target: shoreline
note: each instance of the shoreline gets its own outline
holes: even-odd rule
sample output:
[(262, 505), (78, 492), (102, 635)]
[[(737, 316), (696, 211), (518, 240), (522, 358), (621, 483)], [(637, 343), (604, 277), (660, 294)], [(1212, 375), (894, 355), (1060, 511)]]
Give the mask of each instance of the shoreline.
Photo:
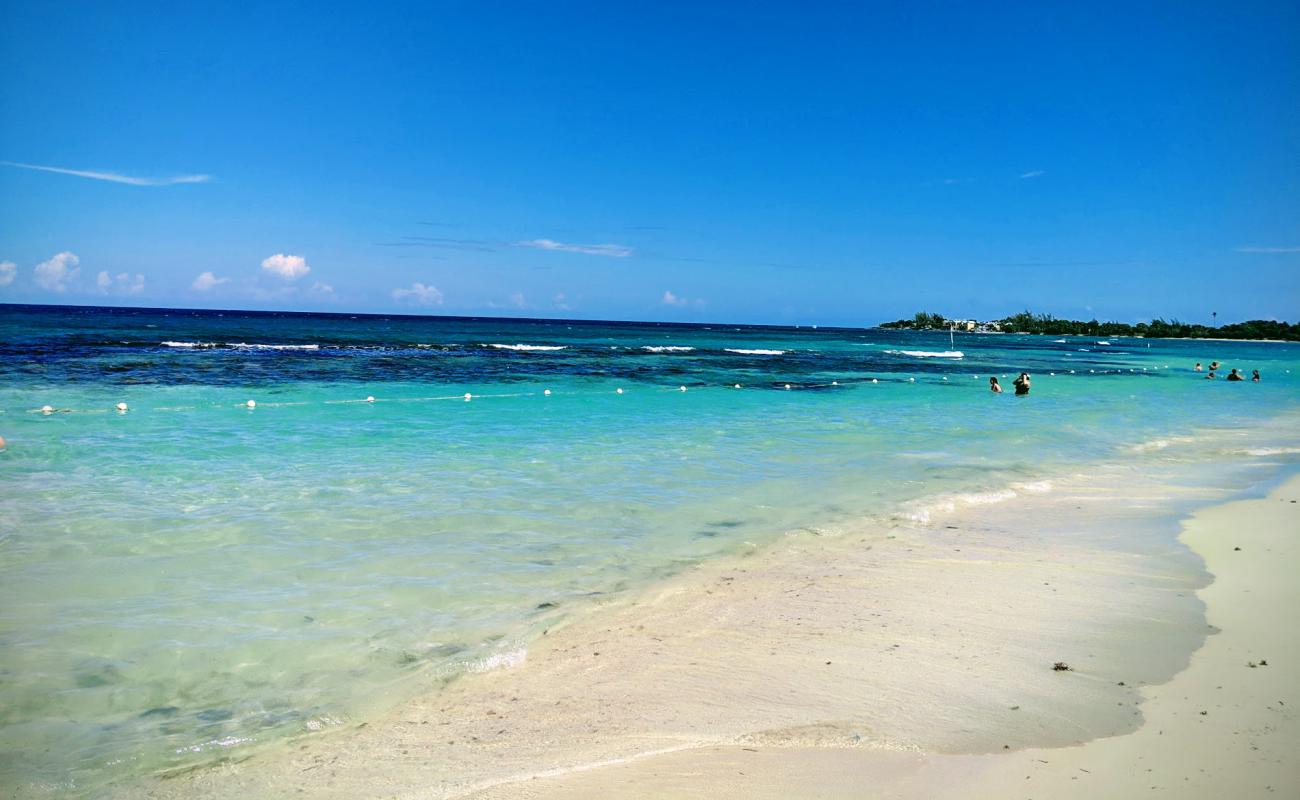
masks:
[[(1048, 497), (1024, 496), (996, 508), (965, 508), (922, 524), (865, 530), (827, 537), (795, 533), (750, 555), (705, 564), (633, 598), (615, 600), (553, 627), (511, 668), (466, 676), (378, 721), (291, 742), (279, 752), (196, 770), (132, 790), (152, 797), (288, 796), (304, 786), (315, 796), (460, 797), (536, 784), (627, 770), (713, 748), (810, 753), (814, 762), (844, 753), (914, 759), (926, 753), (989, 753), (1001, 748), (1061, 747), (1139, 729), (1137, 686), (1164, 682), (1182, 670), (1205, 636), (1199, 601), (1187, 598), (1208, 579), (1186, 552), (1162, 552), (1161, 533), (1150, 553), (1093, 542), (1097, 523), (1142, 531), (1171, 522), (1168, 509), (1227, 498), (1222, 490), (1161, 485), (1118, 466), (1104, 486), (1082, 481)], [(1061, 675), (1043, 667), (1058, 659), (1075, 664), (1070, 693), (1061, 695)], [(989, 513), (1025, 519), (1026, 531), (992, 524)], [(1076, 529), (1084, 506), (1092, 528)]]
[[(954, 333), (970, 335), (1018, 336), (1067, 337), (1083, 339), (1114, 338), (1135, 339), (1155, 341), (1195, 341), (1300, 344), (1300, 340), (1240, 338), (1210, 337), (1163, 337), (1139, 336), (1128, 334), (1115, 334), (1108, 336), (1101, 334), (1054, 334), (1002, 331), (973, 331), (955, 330)], [(942, 333), (949, 331), (945, 328), (908, 329), (896, 328), (881, 328), (877, 326), (878, 330), (921, 333)]]
[(823, 748), (701, 748), (569, 773), (562, 777), (503, 785), (472, 795), (477, 800), (590, 796), (611, 797), (862, 797), (864, 792), (894, 798), (1163, 796), (1190, 798), (1293, 796), (1300, 790), (1300, 765), (1293, 755), (1300, 750), (1300, 696), (1292, 670), (1300, 651), (1300, 635), (1277, 614), (1296, 605), (1297, 591), (1292, 580), (1300, 564), (1300, 476), (1293, 474), (1262, 498), (1231, 501), (1197, 510), (1184, 523), (1179, 539), (1203, 559), (1215, 580), (1196, 593), (1204, 601), (1211, 633), (1192, 657), (1189, 666), (1167, 682), (1142, 689), (1143, 725), (1134, 732), (1064, 748), (1034, 748), (984, 755), (902, 754)]

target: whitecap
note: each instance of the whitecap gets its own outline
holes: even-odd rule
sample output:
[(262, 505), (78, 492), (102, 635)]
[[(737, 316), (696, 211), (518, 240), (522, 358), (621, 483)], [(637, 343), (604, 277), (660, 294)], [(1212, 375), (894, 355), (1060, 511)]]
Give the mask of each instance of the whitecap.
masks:
[(490, 343), (483, 346), (490, 348), (517, 351), (557, 351), (566, 349), (566, 346), (543, 345), (523, 344), (506, 344)]
[(907, 350), (886, 350), (885, 353), (895, 355), (902, 355), (919, 358), (946, 358), (957, 359), (964, 358), (964, 353), (961, 351), (929, 351)]
[(227, 346), (238, 349), (267, 350), (291, 350), (312, 351), (319, 350), (320, 346), (317, 344), (293, 345), (283, 345), (248, 343), (238, 342), (240, 343), (226, 343)]
[(640, 348), (647, 351), (656, 353), (671, 352), (685, 352), (694, 351), (696, 348), (688, 346), (648, 346)]
[(773, 349), (753, 349), (731, 348), (723, 348), (727, 352), (746, 355), (783, 355), (788, 351)]

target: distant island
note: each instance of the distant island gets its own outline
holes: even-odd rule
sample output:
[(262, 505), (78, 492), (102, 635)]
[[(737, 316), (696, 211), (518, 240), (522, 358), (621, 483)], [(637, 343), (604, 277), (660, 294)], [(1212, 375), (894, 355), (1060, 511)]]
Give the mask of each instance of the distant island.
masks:
[(885, 329), (916, 330), (951, 330), (987, 333), (1022, 333), (1052, 335), (1125, 336), (1153, 338), (1207, 338), (1250, 340), (1279, 340), (1300, 341), (1300, 325), (1270, 320), (1252, 320), (1215, 327), (1158, 318), (1132, 325), (1125, 323), (1059, 319), (1047, 314), (1037, 314), (1025, 311), (999, 320), (981, 321), (966, 319), (949, 319), (938, 313), (918, 312), (911, 318), (882, 323), (878, 327)]

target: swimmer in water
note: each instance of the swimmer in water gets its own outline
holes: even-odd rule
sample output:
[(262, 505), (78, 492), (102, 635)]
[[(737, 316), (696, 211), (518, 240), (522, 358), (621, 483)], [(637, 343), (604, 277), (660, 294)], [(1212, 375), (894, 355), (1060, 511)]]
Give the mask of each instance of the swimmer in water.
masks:
[(1023, 372), (1012, 382), (1015, 389), (1015, 394), (1018, 396), (1030, 394), (1030, 379), (1027, 373)]
[(1232, 368), (1229, 374), (1226, 378), (1226, 380), (1231, 381), (1245, 381), (1244, 376), (1240, 374), (1236, 368)]
[(1252, 382), (1260, 382), (1261, 378), (1260, 373), (1258, 369), (1254, 369), (1252, 372), (1252, 379), (1251, 377)]
[(991, 392), (996, 393), (1002, 393), (1003, 390), (998, 381), (997, 377), (991, 377), (989, 380), (989, 387)]
[(1197, 372), (1203, 371), (1202, 363), (1198, 362), (1197, 362), (1194, 367), (1194, 371), (1199, 371)]
[(1212, 369), (1205, 377), (1205, 379), (1210, 380), (1212, 380), (1216, 378), (1215, 372)]

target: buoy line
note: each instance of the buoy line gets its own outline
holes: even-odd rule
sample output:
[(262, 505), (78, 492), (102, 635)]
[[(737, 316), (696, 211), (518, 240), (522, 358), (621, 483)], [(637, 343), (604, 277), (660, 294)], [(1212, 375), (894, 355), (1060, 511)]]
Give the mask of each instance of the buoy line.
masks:
[[(589, 390), (559, 391), (548, 388), (537, 391), (479, 394), (468, 392), (461, 394), (414, 397), (375, 397), (330, 399), (317, 401), (296, 401), (260, 402), (252, 398), (238, 403), (212, 403), (201, 407), (212, 408), (239, 408), (249, 410), (316, 405), (340, 405), (453, 401), (469, 402), (475, 400), (532, 397), (585, 397), (614, 395), (620, 396), (633, 391), (620, 386), (611, 390)], [(842, 388), (858, 383), (875, 385), (882, 381), (878, 377), (864, 378), (842, 384), (839, 380), (804, 384), (775, 381), (769, 384), (758, 384), (758, 388), (768, 388), (787, 391), (809, 389)], [(31, 413), (49, 416), (56, 414), (106, 414), (114, 411), (122, 415), (139, 412), (125, 402), (119, 402), (109, 408), (89, 409), (60, 408), (49, 405), (26, 410)], [(692, 390), (726, 389), (735, 391), (746, 387), (743, 383), (718, 385), (687, 385), (646, 387), (649, 392), (682, 394)], [(1115, 374), (1152, 374), (1144, 366), (1141, 373), (1135, 368), (1089, 369), (1088, 374), (1102, 375)], [(144, 409), (144, 411), (177, 412), (198, 410), (200, 405), (162, 406)], [(885, 382), (916, 384), (918, 380), (916, 376), (885, 378)], [(1045, 377), (1058, 377), (1068, 373), (1047, 372)], [(948, 375), (938, 375), (938, 383), (949, 382)], [(1075, 375), (1077, 370), (1069, 370), (1068, 374)], [(980, 379), (980, 375), (971, 375), (972, 379)], [(935, 377), (932, 373), (922, 377)]]

